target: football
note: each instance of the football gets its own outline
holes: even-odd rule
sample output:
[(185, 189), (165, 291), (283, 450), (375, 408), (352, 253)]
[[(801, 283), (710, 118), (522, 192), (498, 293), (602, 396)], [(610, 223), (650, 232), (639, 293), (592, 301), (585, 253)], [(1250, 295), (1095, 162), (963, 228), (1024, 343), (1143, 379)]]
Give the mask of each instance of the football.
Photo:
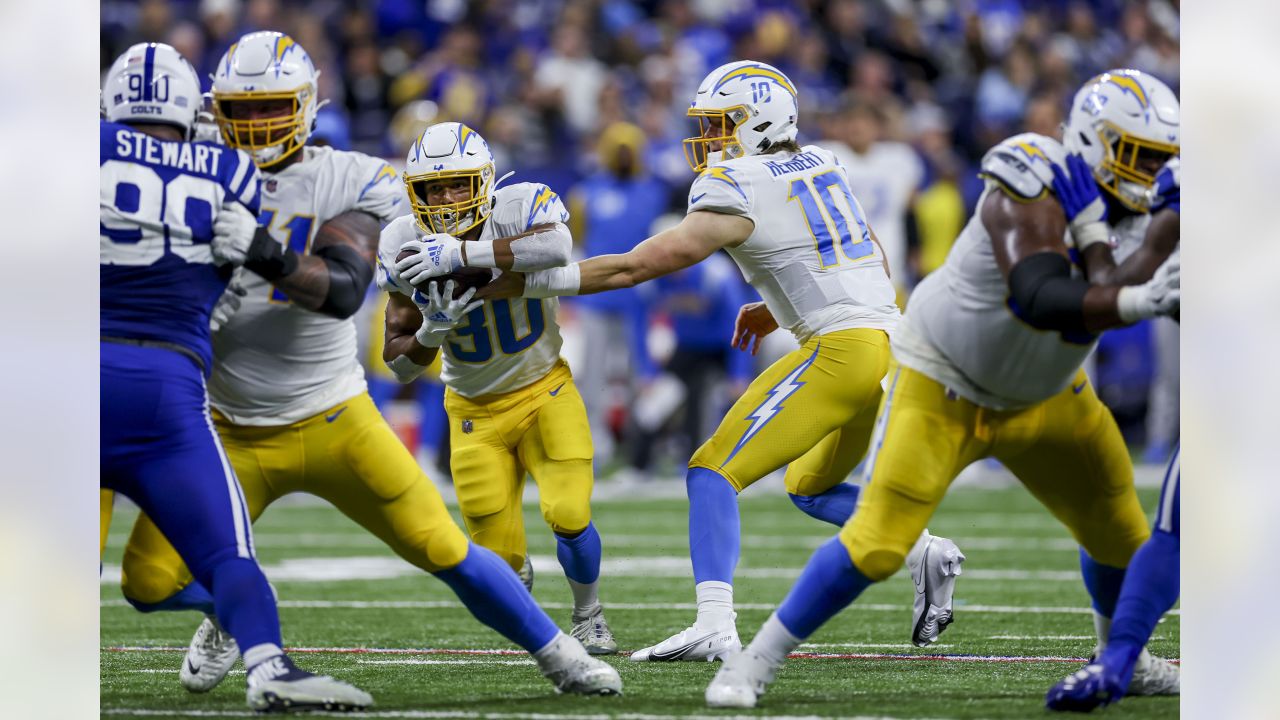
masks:
[[(429, 283), (443, 283), (452, 279), (455, 283), (453, 298), (459, 298), (468, 288), (480, 288), (491, 282), (493, 275), (492, 270), (487, 268), (463, 268), (454, 272), (441, 277), (431, 279)], [(402, 251), (395, 257), (398, 262), (417, 253), (415, 249), (407, 249)]]

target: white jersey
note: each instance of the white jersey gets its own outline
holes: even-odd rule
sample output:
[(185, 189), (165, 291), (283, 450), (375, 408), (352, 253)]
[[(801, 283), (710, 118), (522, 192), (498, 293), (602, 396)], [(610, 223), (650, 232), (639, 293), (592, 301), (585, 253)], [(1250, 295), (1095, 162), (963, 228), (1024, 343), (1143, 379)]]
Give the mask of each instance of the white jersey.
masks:
[(863, 210), (849, 188), (846, 174), (830, 152), (811, 144), (798, 153), (787, 152), (730, 159), (702, 172), (690, 189), (688, 211), (713, 211), (746, 217), (755, 223), (754, 231), (742, 245), (725, 249), (741, 269), (747, 281), (757, 290), (779, 325), (791, 331), (801, 345), (813, 336), (850, 328), (873, 328), (892, 332), (901, 316), (895, 302), (895, 292), (884, 270), (882, 253), (872, 240)]
[(830, 150), (845, 169), (848, 177), (850, 189), (866, 211), (866, 219), (874, 230), (889, 261), (891, 279), (898, 285), (905, 285), (907, 277), (907, 255), (906, 214), (912, 196), (921, 183), (924, 173), (923, 163), (910, 146), (904, 143), (884, 141), (873, 144), (865, 154), (859, 154), (843, 143), (818, 143)]
[[(990, 235), (976, 211), (954, 244), (943, 266), (923, 279), (911, 296), (899, 331), (892, 339), (893, 354), (901, 363), (935, 379), (960, 396), (982, 406), (1000, 410), (1025, 408), (1045, 400), (1065, 389), (1096, 344), (1097, 336), (1086, 334), (1075, 335), (1033, 328), (1017, 317), (1011, 305), (1007, 282), (997, 265)], [(1029, 201), (1051, 191), (1052, 175), (1050, 161), (1065, 167), (1065, 149), (1055, 139), (1028, 133), (1011, 137), (989, 151), (982, 161), (982, 172), (989, 182), (978, 204), (979, 209), (990, 192), (1001, 192), (997, 185)], [(1110, 229), (1117, 244), (1130, 252), (1141, 243), (1150, 219), (1148, 215), (1126, 217)], [(1069, 229), (1062, 240), (1070, 247)]]
[[(518, 298), (486, 301), (450, 332), (444, 341), (441, 379), (448, 388), (467, 398), (498, 393), (510, 393), (542, 379), (559, 363), (562, 340), (557, 322), (558, 300)], [(535, 225), (558, 222), (567, 223), (569, 215), (559, 197), (545, 185), (534, 183), (518, 183), (495, 190), (492, 210), (485, 222), (479, 240), (493, 240), (521, 234)], [(384, 229), (380, 240), (377, 278), (380, 289), (412, 296), (417, 290), (403, 281), (398, 282), (386, 270), (393, 265), (402, 243), (425, 236), (412, 215), (397, 219)]]
[[(338, 319), (295, 306), (283, 293), (252, 272), (242, 271), (242, 281), (247, 292), (240, 308), (213, 338), (214, 367), (208, 386), (211, 404), (236, 424), (264, 426), (288, 425), (312, 416), (366, 390), (364, 372), (357, 355), (356, 330), (353, 319)], [(365, 211), (384, 223), (408, 212), (407, 194), (395, 171), (383, 160), (359, 153), (307, 146), (303, 159), (276, 173), (263, 172), (261, 221), (276, 240), (300, 253), (307, 253), (320, 227), (331, 218), (352, 210)]]

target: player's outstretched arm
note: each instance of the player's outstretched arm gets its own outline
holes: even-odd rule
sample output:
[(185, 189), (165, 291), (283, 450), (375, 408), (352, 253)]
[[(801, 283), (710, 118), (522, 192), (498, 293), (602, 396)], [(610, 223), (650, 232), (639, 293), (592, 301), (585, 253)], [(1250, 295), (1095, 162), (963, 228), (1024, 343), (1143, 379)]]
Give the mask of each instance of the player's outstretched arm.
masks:
[(1141, 246), (1122, 263), (1117, 265), (1109, 248), (1104, 246), (1090, 247), (1083, 255), (1083, 263), (1087, 276), (1092, 283), (1118, 286), (1141, 284), (1151, 279), (1159, 267), (1166, 262), (1178, 246), (1180, 238), (1180, 215), (1173, 210), (1165, 209), (1154, 214)]
[(380, 222), (370, 214), (353, 209), (328, 220), (318, 230), (309, 256), (281, 246), (262, 228), (248, 250), (244, 266), (270, 282), (287, 295), (292, 302), (307, 309), (341, 319), (352, 315), (359, 309), (372, 278), (380, 230)]
[(1094, 333), (1166, 312), (1173, 307), (1167, 301), (1177, 293), (1177, 268), (1172, 268), (1173, 280), (1159, 276), (1147, 285), (1123, 288), (1094, 285), (1083, 279), (1071, 277), (1071, 266), (1062, 238), (1067, 229), (1066, 219), (1058, 202), (1051, 196), (1029, 202), (1013, 198), (1005, 192), (991, 192), (980, 209), (982, 220), (992, 238), (995, 259), (1009, 286), (1011, 300), (1019, 317), (1033, 327), (1067, 333)]

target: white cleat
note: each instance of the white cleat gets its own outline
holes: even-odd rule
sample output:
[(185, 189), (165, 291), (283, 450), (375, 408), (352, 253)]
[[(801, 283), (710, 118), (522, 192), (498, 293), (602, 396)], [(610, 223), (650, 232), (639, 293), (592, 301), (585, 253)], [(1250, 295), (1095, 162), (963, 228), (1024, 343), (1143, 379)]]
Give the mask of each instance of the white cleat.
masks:
[(597, 611), (586, 617), (571, 616), (572, 624), (571, 636), (579, 640), (590, 655), (603, 655), (616, 654), (617, 650), (616, 642), (604, 616), (602, 607), (597, 606)]
[(543, 675), (551, 681), (559, 693), (594, 696), (598, 695), (603, 696), (620, 695), (622, 691), (622, 682), (617, 670), (607, 663), (587, 655), (565, 660), (552, 669), (543, 669)]
[(278, 674), (282, 668), (277, 660), (273, 659), (261, 664), (274, 667), (259, 667), (250, 673), (246, 697), (249, 707), (260, 712), (303, 712), (307, 711), (354, 712), (363, 710), (373, 705), (374, 701), (370, 694), (350, 684), (328, 676), (315, 675), (294, 669)]
[(742, 646), (734, 625), (722, 629), (708, 630), (699, 628), (696, 624), (658, 644), (634, 652), (629, 658), (634, 662), (707, 661), (722, 660), (731, 653), (741, 650)]
[(185, 689), (194, 693), (202, 693), (210, 691), (220, 683), (234, 665), (239, 655), (238, 645), (231, 635), (221, 628), (215, 619), (206, 617), (198, 628), (190, 644), (180, 671), (180, 682)]
[(1139, 657), (1126, 694), (1133, 696), (1180, 695), (1180, 670), (1169, 661), (1153, 656), (1145, 648)]
[(729, 654), (705, 691), (705, 698), (708, 706), (714, 708), (754, 708), (769, 684), (774, 681), (776, 669), (770, 663), (749, 649)]
[(915, 588), (912, 641), (919, 648), (933, 643), (953, 620), (952, 603), (956, 579), (961, 573), (961, 565), (966, 558), (952, 540), (930, 535), (926, 529), (907, 557), (907, 563)]

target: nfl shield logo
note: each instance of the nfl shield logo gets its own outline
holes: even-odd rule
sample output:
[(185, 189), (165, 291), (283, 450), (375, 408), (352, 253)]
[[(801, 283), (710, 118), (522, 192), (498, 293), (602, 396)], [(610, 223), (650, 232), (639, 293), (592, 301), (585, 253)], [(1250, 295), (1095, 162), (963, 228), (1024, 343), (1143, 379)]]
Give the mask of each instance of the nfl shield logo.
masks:
[(461, 425), (463, 433), (470, 434), (474, 428), (472, 420), (468, 419), (463, 420)]
[(274, 179), (267, 179), (264, 184), (265, 191), (268, 193), (274, 193), (277, 188), (277, 181)]

